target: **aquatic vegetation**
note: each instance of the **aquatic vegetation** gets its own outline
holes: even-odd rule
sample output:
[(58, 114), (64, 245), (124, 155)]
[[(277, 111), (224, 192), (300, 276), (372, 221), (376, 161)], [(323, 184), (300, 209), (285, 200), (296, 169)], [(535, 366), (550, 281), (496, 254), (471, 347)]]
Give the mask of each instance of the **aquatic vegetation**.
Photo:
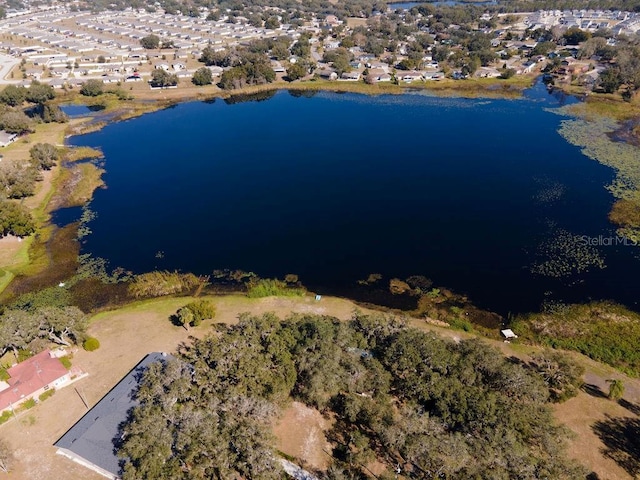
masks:
[[(618, 124), (613, 120), (605, 117), (594, 117), (587, 120), (576, 118), (565, 119), (561, 123), (559, 132), (568, 142), (581, 148), (586, 156), (614, 169), (616, 173), (615, 179), (607, 188), (615, 198), (625, 200), (634, 204), (640, 208), (640, 149), (634, 145), (613, 141), (609, 135), (618, 128)], [(634, 224), (634, 217), (628, 218), (617, 215), (615, 223), (619, 224), (618, 234), (636, 242), (640, 239), (640, 228)], [(555, 112), (562, 114), (569, 114), (571, 110), (563, 107)]]
[(603, 269), (606, 265), (603, 258), (595, 247), (588, 244), (584, 236), (575, 234), (561, 228), (553, 227), (551, 236), (538, 247), (537, 256), (543, 259), (538, 262), (534, 262), (530, 269), (532, 273), (545, 276), (559, 278), (567, 277), (588, 271), (593, 268)]
[(533, 197), (535, 202), (542, 205), (549, 205), (559, 200), (566, 193), (566, 188), (563, 184), (548, 178), (539, 178), (534, 180), (539, 184), (540, 188)]

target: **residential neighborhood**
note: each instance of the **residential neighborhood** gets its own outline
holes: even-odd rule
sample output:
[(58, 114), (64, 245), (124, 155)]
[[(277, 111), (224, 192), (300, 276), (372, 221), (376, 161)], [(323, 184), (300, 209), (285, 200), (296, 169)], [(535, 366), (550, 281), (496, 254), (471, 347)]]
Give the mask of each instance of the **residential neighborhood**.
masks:
[[(456, 79), (506, 77), (539, 73), (558, 54), (564, 63), (553, 70), (560, 80), (572, 81), (581, 76), (589, 83), (594, 83), (605, 67), (597, 55), (577, 59), (578, 45), (568, 43), (562, 33), (576, 29), (606, 39), (606, 45), (615, 46), (617, 36), (634, 36), (640, 29), (640, 13), (598, 10), (545, 11), (513, 14), (487, 13), (465, 25), (453, 24), (451, 19), (439, 18), (422, 9), (394, 9), (391, 4), (386, 11), (377, 11), (367, 18), (339, 18), (334, 15), (308, 14), (301, 18), (294, 18), (295, 12), (273, 7), (255, 11), (273, 22), (257, 20), (251, 15), (241, 16), (230, 10), (213, 13), (205, 9), (193, 16), (128, 9), (124, 11), (95, 13), (77, 11), (61, 6), (11, 12), (0, 23), (0, 50), (11, 68), (0, 81), (26, 86), (35, 80), (58, 88), (77, 88), (89, 79), (100, 79), (104, 84), (133, 85), (151, 79), (154, 70), (162, 70), (173, 76), (177, 85), (190, 85), (206, 48), (218, 53), (239, 49), (252, 49), (259, 44), (283, 43), (291, 52), (285, 55), (266, 49), (276, 78), (291, 78), (287, 70), (302, 57), (301, 70), (294, 78), (306, 79), (317, 78), (350, 82), (394, 82), (400, 84), (435, 81), (448, 77)], [(233, 65), (207, 64), (214, 84)], [(346, 50), (348, 65), (339, 66), (331, 59), (331, 53)], [(146, 38), (159, 38), (158, 48), (144, 48)], [(389, 27), (397, 31), (387, 43), (383, 34)], [(554, 41), (554, 48), (536, 49), (537, 45)], [(296, 43), (309, 45), (305, 52), (295, 52)]]

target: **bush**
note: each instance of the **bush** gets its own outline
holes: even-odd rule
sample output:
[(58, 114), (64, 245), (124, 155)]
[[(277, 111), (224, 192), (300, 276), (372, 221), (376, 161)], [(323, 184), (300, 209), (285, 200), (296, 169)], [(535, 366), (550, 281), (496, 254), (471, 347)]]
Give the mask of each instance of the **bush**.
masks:
[(175, 272), (157, 271), (136, 276), (134, 280), (129, 287), (129, 293), (136, 298), (155, 297), (180, 293), (196, 287), (200, 282), (197, 276), (190, 274), (182, 274)]
[(50, 389), (42, 393), (38, 398), (41, 403), (55, 394), (55, 389)]
[(307, 291), (303, 288), (289, 288), (286, 283), (277, 279), (261, 279), (256, 281), (252, 281), (247, 284), (248, 291), (246, 295), (250, 298), (258, 298), (270, 296), (304, 296)]
[(83, 346), (84, 350), (89, 351), (89, 352), (97, 350), (100, 346), (99, 340), (93, 337), (89, 337), (83, 342)]
[(624, 383), (620, 380), (615, 379), (608, 380), (606, 381), (610, 384), (609, 389), (608, 398), (613, 400), (617, 400), (621, 399), (624, 395), (625, 388)]
[(23, 403), (20, 408), (22, 410), (28, 410), (36, 406), (37, 403), (35, 399), (33, 398), (31, 398)]
[(68, 356), (64, 356), (60, 358), (60, 360), (64, 367), (69, 370), (71, 368), (72, 364), (70, 359)]
[(213, 319), (216, 314), (216, 307), (214, 303), (210, 300), (199, 300), (188, 304), (186, 307), (193, 312), (194, 317), (192, 325), (196, 326), (202, 321), (208, 319)]
[(4, 411), (0, 417), (0, 424), (2, 424), (6, 422), (11, 418), (12, 414), (10, 411)]
[(90, 79), (83, 83), (80, 92), (81, 95), (86, 96), (95, 97), (101, 95), (104, 91), (104, 85), (102, 81), (98, 79)]

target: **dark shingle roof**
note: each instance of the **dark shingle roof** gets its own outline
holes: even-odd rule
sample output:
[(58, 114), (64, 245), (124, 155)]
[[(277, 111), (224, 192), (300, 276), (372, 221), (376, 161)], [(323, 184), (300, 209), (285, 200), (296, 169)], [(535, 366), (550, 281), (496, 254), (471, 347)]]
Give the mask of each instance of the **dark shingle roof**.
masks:
[(67, 450), (89, 462), (117, 476), (121, 474), (120, 460), (117, 456), (113, 441), (118, 439), (121, 424), (126, 421), (130, 410), (138, 404), (134, 397), (143, 373), (151, 363), (167, 360), (174, 357), (158, 352), (153, 352), (144, 357), (131, 371), (70, 429), (54, 444), (58, 448)]

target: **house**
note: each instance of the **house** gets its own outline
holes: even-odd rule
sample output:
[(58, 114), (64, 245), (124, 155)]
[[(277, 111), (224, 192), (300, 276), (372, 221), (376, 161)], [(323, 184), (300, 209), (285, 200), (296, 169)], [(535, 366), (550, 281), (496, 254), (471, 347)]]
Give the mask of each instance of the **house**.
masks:
[(341, 75), (340, 80), (343, 81), (359, 81), (361, 77), (361, 73), (356, 71), (352, 71), (354, 72), (346, 72)]
[(378, 82), (389, 82), (392, 80), (392, 76), (388, 73), (383, 70), (379, 69), (370, 69), (368, 77), (369, 81)]
[(13, 133), (9, 133), (1, 129), (0, 134), (0, 147), (5, 147), (12, 143), (16, 140), (17, 136), (17, 134)]
[(420, 81), (423, 80), (423, 75), (421, 72), (413, 71), (408, 71), (406, 72), (402, 72), (398, 73), (398, 76), (400, 80), (404, 82), (409, 83), (416, 81)]
[(114, 441), (121, 438), (120, 427), (127, 420), (130, 410), (138, 405), (135, 395), (138, 389), (144, 373), (151, 363), (164, 362), (174, 357), (164, 353), (154, 352), (144, 357), (139, 363), (90, 410), (59, 439), (53, 445), (57, 448), (57, 453), (70, 459), (108, 478), (115, 480), (119, 479), (121, 474), (120, 460), (114, 450)]
[(336, 72), (329, 70), (321, 70), (316, 72), (319, 77), (323, 79), (332, 81), (337, 80), (338, 76)]
[[(0, 412), (11, 410), (31, 399), (36, 399), (47, 390), (60, 388), (71, 382), (71, 373), (50, 350), (46, 350), (6, 370), (10, 378), (5, 382), (0, 382)], [(0, 135), (9, 135), (2, 131)], [(11, 134), (14, 139), (16, 134)]]

